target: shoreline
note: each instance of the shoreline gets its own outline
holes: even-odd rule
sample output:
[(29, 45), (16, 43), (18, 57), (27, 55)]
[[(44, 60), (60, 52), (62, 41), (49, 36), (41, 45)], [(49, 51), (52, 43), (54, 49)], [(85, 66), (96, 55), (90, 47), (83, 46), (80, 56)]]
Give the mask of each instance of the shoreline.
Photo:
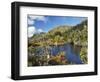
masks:
[[(87, 47), (88, 45), (76, 44), (73, 42), (70, 42), (66, 43), (48, 43), (47, 45), (47, 42), (45, 46), (61, 46), (66, 44), (70, 44), (76, 46), (83, 47)], [(42, 43), (38, 44), (40, 43), (36, 43), (31, 46), (44, 46), (40, 44)]]

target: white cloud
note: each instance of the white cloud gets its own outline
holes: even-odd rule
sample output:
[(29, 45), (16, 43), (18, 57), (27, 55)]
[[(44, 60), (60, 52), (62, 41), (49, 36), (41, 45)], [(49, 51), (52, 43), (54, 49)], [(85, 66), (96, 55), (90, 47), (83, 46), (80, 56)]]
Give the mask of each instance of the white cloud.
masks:
[(43, 30), (41, 29), (36, 29), (35, 26), (32, 26), (34, 25), (35, 21), (36, 20), (46, 22), (48, 20), (44, 17), (46, 16), (36, 16), (30, 15), (28, 19), (28, 25), (29, 25), (33, 25), (28, 27), (28, 37), (32, 37), (34, 35), (32, 34), (43, 32)]
[(46, 16), (38, 16), (30, 15), (29, 18), (34, 21), (35, 20), (42, 21), (46, 22), (48, 20), (44, 17)]
[(29, 38), (33, 36), (35, 33), (40, 33), (44, 31), (41, 29), (37, 29), (33, 26), (29, 26), (31, 27), (28, 27), (28, 36)]
[(34, 21), (29, 19), (28, 18), (28, 23), (29, 25), (33, 25), (34, 23)]
[(30, 26), (29, 28), (28, 26), (28, 37), (32, 37), (35, 32), (36, 34), (36, 30), (34, 26)]
[(38, 34), (39, 33), (44, 31), (41, 29), (37, 29)]

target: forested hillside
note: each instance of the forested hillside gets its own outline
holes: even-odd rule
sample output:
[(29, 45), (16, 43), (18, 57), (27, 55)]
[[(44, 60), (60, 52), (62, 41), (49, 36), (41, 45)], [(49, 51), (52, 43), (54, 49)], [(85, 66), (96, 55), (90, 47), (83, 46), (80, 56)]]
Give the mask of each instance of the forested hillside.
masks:
[(47, 45), (56, 45), (57, 43), (60, 44), (69, 43), (73, 43), (77, 45), (81, 45), (86, 46), (87, 44), (87, 36), (88, 38), (87, 33), (87, 20), (83, 21), (82, 23), (72, 27), (73, 26), (63, 26), (55, 27), (55, 28), (51, 30), (47, 33), (42, 32), (37, 34), (34, 34), (33, 37), (32, 36), (29, 40), (29, 46), (30, 44), (33, 45), (42, 45), (43, 42), (48, 43), (50, 43)]

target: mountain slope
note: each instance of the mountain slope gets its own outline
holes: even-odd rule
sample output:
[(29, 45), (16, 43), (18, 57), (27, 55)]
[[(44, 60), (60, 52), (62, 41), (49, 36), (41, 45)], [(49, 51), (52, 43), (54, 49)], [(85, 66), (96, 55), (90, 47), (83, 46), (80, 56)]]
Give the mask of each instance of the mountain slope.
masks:
[(55, 28), (51, 30), (46, 33), (44, 33), (34, 34), (32, 38), (29, 39), (29, 43), (31, 43), (35, 44), (36, 43), (40, 45), (40, 42), (41, 44), (45, 42), (46, 43), (50, 43), (47, 45), (57, 43), (68, 43), (73, 42), (74, 44), (81, 45), (87, 45), (87, 36), (88, 38), (87, 34), (88, 36), (87, 32), (88, 34), (87, 29), (87, 20), (84, 21), (77, 25), (72, 27), (73, 26), (61, 26), (55, 27)]

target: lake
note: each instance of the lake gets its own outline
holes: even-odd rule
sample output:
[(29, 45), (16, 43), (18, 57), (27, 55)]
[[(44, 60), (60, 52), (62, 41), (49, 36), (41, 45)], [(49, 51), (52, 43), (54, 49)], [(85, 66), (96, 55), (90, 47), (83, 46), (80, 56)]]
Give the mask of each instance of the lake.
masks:
[[(64, 52), (65, 58), (68, 62), (75, 64), (83, 64), (81, 60), (80, 55), (81, 46), (77, 46), (72, 44), (62, 44), (64, 45), (60, 45), (54, 46), (55, 45), (51, 46), (37, 46), (33, 47), (34, 51), (35, 52), (30, 54), (32, 58), (32, 56), (37, 56), (37, 58), (43, 57), (42, 58), (44, 57), (42, 56), (49, 54), (50, 56), (54, 56), (54, 57), (61, 52)], [(35, 65), (38, 66), (38, 65), (39, 64)], [(33, 61), (33, 60), (32, 59), (32, 61)], [(37, 60), (36, 59), (36, 61), (37, 61)], [(47, 65), (48, 65), (48, 64), (47, 63)]]

